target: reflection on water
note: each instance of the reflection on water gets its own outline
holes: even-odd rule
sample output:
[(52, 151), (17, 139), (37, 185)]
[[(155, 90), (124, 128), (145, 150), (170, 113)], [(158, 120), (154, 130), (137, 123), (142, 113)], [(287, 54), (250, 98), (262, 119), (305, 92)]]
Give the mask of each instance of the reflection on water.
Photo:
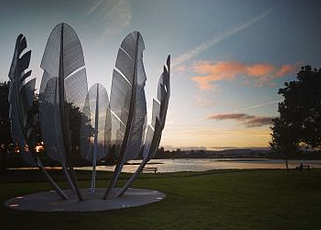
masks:
[[(167, 172), (190, 171), (203, 171), (217, 169), (285, 169), (285, 164), (284, 160), (273, 159), (255, 158), (236, 158), (214, 159), (191, 159), (186, 158), (182, 159), (152, 159), (147, 166), (152, 166), (158, 168), (158, 172)], [(321, 160), (291, 160), (288, 167), (293, 168), (297, 167), (301, 163), (305, 164), (310, 165), (311, 168), (321, 168)], [(133, 173), (136, 169), (141, 161), (139, 160), (129, 160), (130, 165), (125, 165), (123, 171)], [(115, 167), (113, 166), (98, 166), (96, 170), (109, 171), (113, 171)], [(91, 170), (91, 167), (81, 167), (75, 169)]]

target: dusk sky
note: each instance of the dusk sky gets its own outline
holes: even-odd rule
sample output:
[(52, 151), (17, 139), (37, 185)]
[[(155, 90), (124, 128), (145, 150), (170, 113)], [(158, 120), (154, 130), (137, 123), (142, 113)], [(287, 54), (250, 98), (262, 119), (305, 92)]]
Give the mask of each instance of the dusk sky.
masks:
[(167, 121), (161, 144), (166, 148), (188, 147), (209, 149), (227, 147), (267, 147), (270, 139), (271, 118), (278, 116), (277, 103), (282, 99), (277, 93), (286, 81), (294, 80), (301, 65), (310, 65), (321, 68), (321, 1), (296, 1), (224, 0), (220, 1), (210, 0), (110, 0), (64, 0), (47, 1), (43, 0), (0, 0), (0, 81), (7, 80), (16, 37), (21, 33), (26, 36), (29, 48), (32, 52), (30, 68), (37, 79), (37, 87), (39, 87), (43, 70), (39, 67), (49, 33), (58, 23), (63, 22), (70, 24), (79, 36), (84, 52), (89, 87), (97, 82), (103, 84), (110, 93), (112, 71), (120, 43), (127, 34), (135, 30), (140, 31), (145, 42), (144, 62), (147, 76), (146, 93), (150, 115), (152, 98), (156, 96), (157, 82), (167, 55), (171, 53), (172, 61), (171, 84), (171, 95)]

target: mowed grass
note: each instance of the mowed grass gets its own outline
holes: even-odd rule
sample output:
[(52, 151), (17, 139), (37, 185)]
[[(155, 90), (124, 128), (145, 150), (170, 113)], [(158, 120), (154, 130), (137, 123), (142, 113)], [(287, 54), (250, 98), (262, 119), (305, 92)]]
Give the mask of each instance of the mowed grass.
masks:
[[(202, 172), (191, 172), (164, 174), (143, 174), (135, 183), (133, 187), (159, 190), (165, 193), (167, 197), (162, 201), (144, 206), (111, 211), (79, 213), (43, 213), (24, 211), (16, 211), (5, 208), (3, 204), (7, 199), (17, 196), (51, 189), (38, 171), (12, 171), (0, 177), (0, 230), (21, 229), (25, 230), (32, 229), (75, 229), (79, 230), (84, 229), (92, 230), (105, 229), (168, 229), (269, 229), (321, 229), (321, 170), (314, 170), (308, 171), (292, 171), (288, 173), (284, 170), (222, 170)], [(76, 172), (82, 187), (89, 186), (90, 172)], [(106, 187), (111, 174), (99, 172), (97, 187)], [(61, 184), (64, 178), (59, 172), (53, 171), (54, 176)], [(125, 174), (119, 182), (119, 187), (130, 176)]]

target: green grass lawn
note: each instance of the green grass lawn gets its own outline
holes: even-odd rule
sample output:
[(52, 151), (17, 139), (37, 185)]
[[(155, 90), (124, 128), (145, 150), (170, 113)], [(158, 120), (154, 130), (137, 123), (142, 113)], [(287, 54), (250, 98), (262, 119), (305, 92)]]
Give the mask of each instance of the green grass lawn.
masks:
[[(135, 183), (133, 187), (160, 190), (168, 196), (162, 201), (141, 207), (110, 211), (87, 213), (42, 213), (10, 210), (4, 207), (3, 203), (9, 198), (50, 189), (49, 185), (44, 181), (40, 172), (36, 171), (13, 171), (0, 176), (0, 230), (18, 229), (22, 230), (33, 229), (55, 230), (66, 229), (87, 230), (110, 229), (181, 229), (266, 229), (270, 230), (279, 229), (321, 229), (321, 170), (314, 170), (308, 171), (292, 171), (288, 173), (284, 170), (252, 170), (210, 171), (202, 173), (193, 172), (164, 174), (143, 174)], [(90, 172), (77, 172), (81, 187), (89, 186)], [(110, 173), (99, 173), (96, 187), (106, 187)], [(54, 177), (62, 183), (63, 178), (60, 172), (54, 171)], [(119, 182), (121, 185), (129, 175), (124, 174)]]

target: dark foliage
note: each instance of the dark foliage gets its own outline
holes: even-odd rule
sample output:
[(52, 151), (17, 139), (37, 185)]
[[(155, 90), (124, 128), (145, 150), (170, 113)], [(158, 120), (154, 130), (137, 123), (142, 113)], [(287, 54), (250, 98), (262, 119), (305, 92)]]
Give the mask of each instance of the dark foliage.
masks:
[(0, 162), (0, 170), (2, 171), (6, 169), (6, 160), (10, 147), (11, 142), (12, 144), (11, 128), (11, 124), (9, 118), (9, 106), (8, 97), (10, 82), (1, 82), (0, 85), (0, 155), (1, 153)]
[(312, 70), (310, 66), (301, 67), (301, 71), (297, 75), (297, 79), (294, 81), (286, 82), (285, 87), (280, 89), (278, 93), (284, 97), (283, 101), (279, 103), (279, 109), (280, 117), (273, 119), (274, 126), (272, 128), (272, 140), (270, 144), (273, 149), (287, 155), (297, 152), (302, 145), (313, 149), (321, 149), (321, 69), (317, 70), (317, 69)]
[[(15, 146), (12, 139), (11, 130), (11, 123), (9, 117), (9, 110), (10, 106), (8, 100), (10, 81), (6, 82), (1, 82), (0, 85), (0, 170), (5, 170), (9, 166), (26, 166), (20, 159), (17, 154), (13, 154), (14, 152)], [(90, 121), (84, 114), (80, 112), (79, 108), (72, 105), (69, 102), (66, 106), (69, 116), (70, 133), (70, 137), (72, 148), (73, 153), (71, 157), (73, 162), (77, 165), (84, 165), (88, 163), (83, 159), (81, 157), (79, 153), (79, 135), (81, 124), (81, 120), (84, 118), (88, 129), (93, 133), (94, 129), (90, 126)], [(30, 144), (35, 146), (42, 142), (40, 125), (39, 120), (39, 114), (38, 105), (39, 99), (38, 95), (35, 95), (33, 106), (29, 112), (28, 121), (28, 126), (31, 131), (29, 137)], [(43, 159), (43, 163), (46, 165), (58, 165), (49, 159), (44, 158), (43, 154), (38, 155)]]

